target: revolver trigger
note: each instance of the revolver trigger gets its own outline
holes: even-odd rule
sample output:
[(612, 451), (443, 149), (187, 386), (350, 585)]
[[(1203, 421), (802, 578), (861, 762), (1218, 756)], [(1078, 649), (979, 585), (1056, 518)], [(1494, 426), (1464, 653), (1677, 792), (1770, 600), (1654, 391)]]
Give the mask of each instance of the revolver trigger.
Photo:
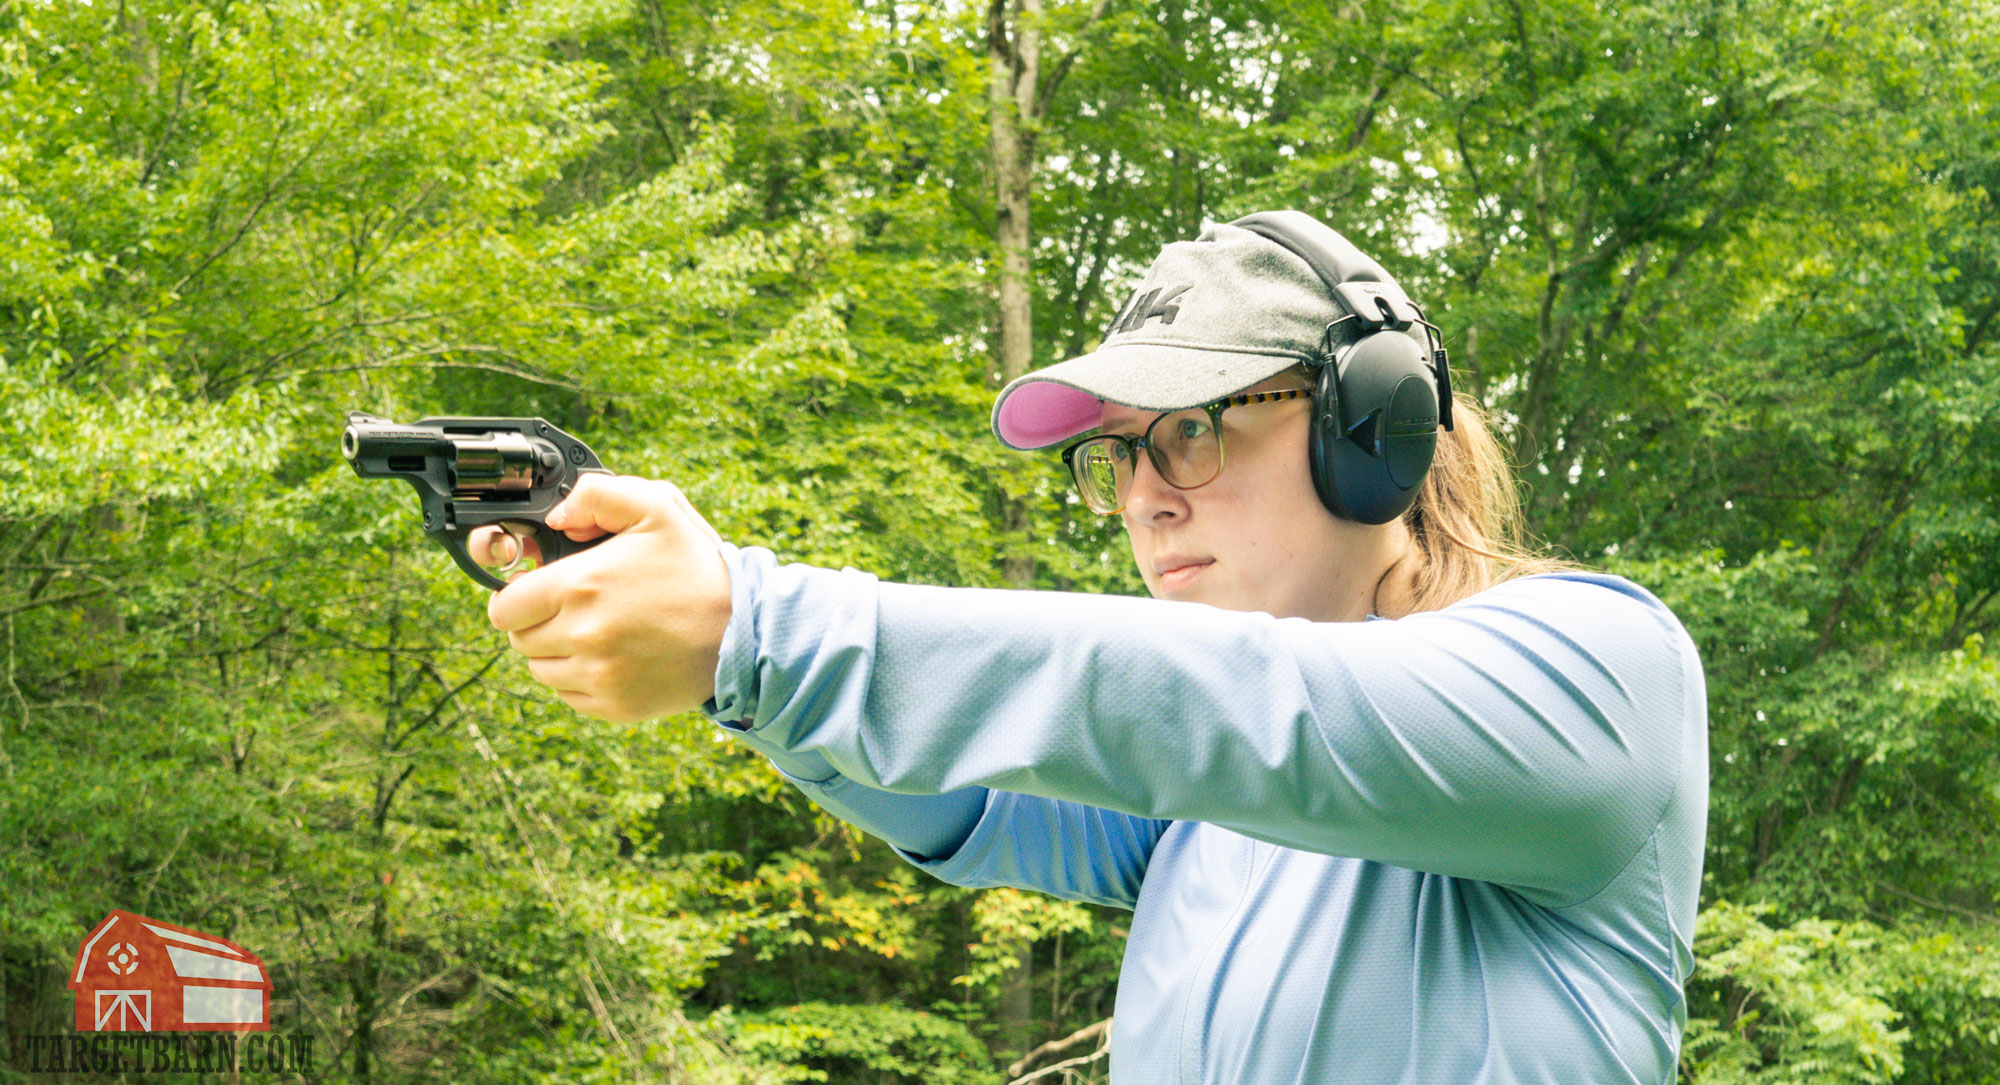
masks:
[[(521, 521), (507, 520), (495, 524), (512, 543), (512, 558), (505, 566), (481, 566), (503, 581), (512, 573), (531, 571), (540, 565), (535, 552), (530, 550), (529, 543), (535, 539), (534, 526)], [(497, 538), (491, 545), (496, 556), (506, 556), (502, 545)]]

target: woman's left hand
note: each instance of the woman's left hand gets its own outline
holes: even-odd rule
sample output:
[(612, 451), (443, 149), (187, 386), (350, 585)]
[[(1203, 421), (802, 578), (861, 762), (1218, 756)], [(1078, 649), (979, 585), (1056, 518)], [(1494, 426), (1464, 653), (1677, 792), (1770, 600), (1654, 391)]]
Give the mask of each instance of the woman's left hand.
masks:
[(617, 723), (637, 722), (695, 708), (712, 697), (722, 638), (731, 614), (730, 585), (716, 533), (673, 484), (634, 476), (584, 475), (572, 493), (546, 516), (547, 525), (581, 541), (612, 533), (602, 544), (518, 576), (490, 598), (489, 619), (528, 660), (531, 674), (579, 712)]

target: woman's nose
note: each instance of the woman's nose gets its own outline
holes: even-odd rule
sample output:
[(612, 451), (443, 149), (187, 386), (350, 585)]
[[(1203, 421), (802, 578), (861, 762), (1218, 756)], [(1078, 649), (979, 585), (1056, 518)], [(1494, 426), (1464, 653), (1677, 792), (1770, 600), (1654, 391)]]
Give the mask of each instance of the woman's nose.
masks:
[(1135, 463), (1122, 514), (1130, 524), (1135, 526), (1152, 524), (1185, 516), (1187, 511), (1185, 494), (1165, 480), (1151, 461), (1150, 455), (1141, 455)]

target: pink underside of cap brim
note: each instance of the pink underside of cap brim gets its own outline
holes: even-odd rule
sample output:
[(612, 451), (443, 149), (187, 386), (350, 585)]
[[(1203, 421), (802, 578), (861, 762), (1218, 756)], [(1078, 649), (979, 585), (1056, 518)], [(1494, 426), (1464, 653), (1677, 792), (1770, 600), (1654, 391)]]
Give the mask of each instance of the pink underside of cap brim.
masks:
[(997, 428), (1002, 439), (1010, 446), (1027, 449), (1045, 447), (1097, 427), (1102, 411), (1102, 401), (1088, 392), (1052, 382), (1032, 382), (1017, 388), (1002, 406), (997, 419)]

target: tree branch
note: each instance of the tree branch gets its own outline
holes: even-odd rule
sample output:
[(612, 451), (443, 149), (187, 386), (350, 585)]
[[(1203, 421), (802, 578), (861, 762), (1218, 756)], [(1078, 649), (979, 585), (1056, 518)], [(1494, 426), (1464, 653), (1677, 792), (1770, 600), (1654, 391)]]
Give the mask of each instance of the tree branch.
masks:
[[(1106, 1018), (1077, 1031), (1066, 1037), (1041, 1044), (1006, 1069), (1005, 1073), (1010, 1085), (1019, 1085), (1103, 1056), (1108, 1050), (1113, 1018)], [(1062, 1059), (1070, 1052), (1096, 1044), (1098, 1049), (1090, 1054), (1049, 1065), (1052, 1060)]]
[(1945, 902), (1934, 901), (1904, 890), (1884, 881), (1878, 880), (1873, 882), (1877, 887), (1921, 905), (1984, 923), (2000, 925), (2000, 918), (1990, 914), (1978, 912)]
[(492, 654), (478, 671), (442, 695), (426, 716), (403, 731), (390, 745), (391, 750), (399, 749), (406, 740), (418, 731), (436, 721), (444, 709), (463, 691), (478, 681), (504, 657), (510, 649), (502, 648)]
[(990, 0), (986, 18), (988, 52), (994, 57), (1005, 62), (1011, 71), (1017, 71), (1019, 66), (1019, 55), (1016, 43), (1008, 31), (1008, 15), (1012, 0)]
[(1401, 72), (1391, 68), (1391, 78), (1378, 85), (1356, 118), (1355, 126), (1345, 146), (1345, 151), (1351, 153), (1360, 147), (1370, 130), (1380, 104), (1388, 95)]
[(108, 588), (98, 587), (71, 594), (31, 600), (0, 609), (0, 618), (39, 607), (81, 600), (103, 594)]
[(1966, 629), (1984, 607), (2000, 593), (2000, 587), (1995, 587), (1978, 598), (1970, 605), (1959, 609), (1952, 626), (1941, 639), (1938, 645), (1938, 651), (1946, 651), (1961, 646)]
[[(476, 344), (457, 344), (406, 352), (375, 362), (297, 371), (285, 375), (295, 377), (361, 371), (402, 368), (460, 368), (490, 371), (586, 395), (615, 399), (629, 398), (629, 394), (593, 388), (511, 366), (491, 363), (451, 362), (430, 362), (412, 363), (407, 360), (444, 354), (463, 353), (488, 353), (508, 355), (509, 351), (495, 346)], [(252, 386), (271, 382), (284, 378), (268, 375), (251, 382)]]

